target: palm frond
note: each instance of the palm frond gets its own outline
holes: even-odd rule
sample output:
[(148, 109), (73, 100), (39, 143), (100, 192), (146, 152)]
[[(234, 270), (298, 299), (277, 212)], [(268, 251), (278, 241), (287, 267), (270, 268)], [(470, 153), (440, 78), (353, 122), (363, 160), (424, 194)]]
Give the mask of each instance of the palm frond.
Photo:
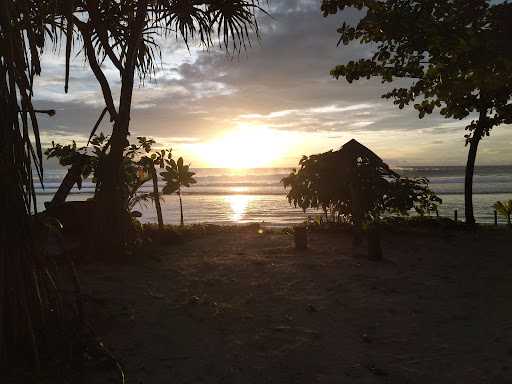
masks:
[(48, 345), (47, 333), (61, 315), (60, 294), (54, 276), (50, 273), (44, 245), (45, 240), (44, 229), (37, 220), (30, 216), (36, 209), (33, 171), (42, 182), (43, 173), (41, 141), (37, 116), (38, 111), (52, 115), (52, 111), (39, 111), (33, 107), (34, 78), (41, 73), (40, 54), (47, 42), (54, 44), (59, 40), (58, 32), (60, 27), (57, 21), (61, 6), (50, 0), (25, 0), (21, 1), (8, 0), (0, 2), (0, 143), (0, 187), (2, 191), (0, 210), (5, 214), (0, 227), (0, 314), (0, 370), (4, 373), (7, 368), (12, 368), (10, 363), (26, 362), (25, 369), (38, 371), (40, 364), (40, 353), (42, 348)]

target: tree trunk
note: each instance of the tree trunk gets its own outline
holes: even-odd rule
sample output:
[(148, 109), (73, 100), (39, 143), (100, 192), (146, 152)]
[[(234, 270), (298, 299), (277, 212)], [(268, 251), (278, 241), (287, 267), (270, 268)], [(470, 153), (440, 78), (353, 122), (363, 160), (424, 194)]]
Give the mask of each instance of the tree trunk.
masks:
[(153, 197), (157, 215), (158, 223), (159, 230), (163, 230), (163, 222), (162, 211), (159, 196), (158, 183), (158, 179), (156, 170), (153, 164), (151, 168), (151, 173), (153, 185)]
[(367, 234), (368, 236), (368, 259), (377, 261), (382, 259), (382, 251), (380, 235), (380, 229), (378, 224), (373, 224), (369, 226)]
[(481, 112), (480, 115), (478, 125), (470, 141), (470, 148), (468, 154), (467, 163), (465, 173), (465, 219), (467, 224), (474, 225), (475, 221), (473, 207), (473, 178), (478, 146), (483, 134), (486, 115), (486, 112)]
[(179, 200), (180, 204), (180, 225), (183, 226), (184, 226), (183, 209), (182, 204), (181, 191), (178, 191)]
[(131, 221), (128, 209), (128, 188), (123, 168), (124, 151), (129, 144), (127, 140), (133, 88), (133, 72), (129, 75), (126, 71), (122, 79), (122, 84), (118, 117), (114, 124), (110, 141), (110, 151), (100, 169), (98, 180), (99, 185), (95, 198), (97, 202), (96, 209), (96, 232), (92, 242), (94, 254), (99, 255), (103, 254), (108, 257), (119, 257), (124, 253), (128, 240), (128, 235)]
[(82, 169), (81, 165), (73, 165), (68, 171), (65, 176), (60, 185), (57, 191), (50, 202), (45, 204), (47, 209), (51, 207), (57, 206), (63, 204), (75, 184), (79, 179), (81, 175)]
[(358, 181), (354, 180), (350, 184), (351, 199), (352, 205), (351, 207), (353, 224), (353, 247), (357, 248), (363, 243), (362, 234), (363, 215), (361, 211), (360, 198), (360, 194), (361, 194), (359, 186), (354, 184)]
[[(102, 166), (98, 180), (101, 184), (98, 188), (95, 197), (97, 203), (95, 219), (96, 229), (94, 237), (91, 239), (94, 253), (98, 255), (102, 254), (108, 257), (118, 257), (123, 254), (128, 238), (129, 215), (127, 208), (127, 192), (122, 173), (122, 168), (113, 148)], [(118, 148), (122, 148), (122, 144), (118, 142), (114, 145)]]
[(299, 250), (306, 250), (308, 247), (308, 242), (307, 229), (305, 226), (301, 225), (299, 226), (295, 226), (294, 229), (294, 238), (295, 248)]
[[(26, 153), (23, 140), (18, 123), (18, 105), (13, 101), (15, 89), (13, 83), (15, 78), (10, 73), (8, 77), (3, 63), (0, 63), (0, 188), (0, 209), (2, 216), (0, 223), (0, 371), (3, 378), (13, 366), (19, 365), (24, 369), (32, 369), (39, 370), (39, 353), (37, 345), (37, 328), (42, 329), (42, 324), (39, 320), (47, 314), (45, 304), (36, 301), (41, 288), (37, 285), (38, 263), (29, 202), (29, 187), (23, 175), (27, 163), (22, 162), (31, 154)], [(10, 89), (6, 80), (12, 80)]]
[[(110, 140), (110, 150), (102, 167), (99, 180), (100, 185), (95, 195), (96, 203), (96, 220), (95, 235), (91, 240), (91, 254), (102, 255), (109, 257), (118, 257), (124, 254), (129, 238), (131, 219), (128, 209), (128, 191), (123, 166), (124, 151), (128, 145), (129, 126), (137, 56), (139, 50), (147, 7), (147, 1), (141, 0), (138, 4), (136, 18), (130, 26), (130, 38), (126, 52), (124, 68), (120, 69), (121, 83), (121, 88), (118, 113), (115, 119)], [(107, 85), (102, 88), (105, 100), (111, 102), (112, 98), (111, 90)], [(92, 68), (97, 67), (96, 58), (89, 59)], [(99, 77), (105, 82), (104, 75)], [(89, 45), (88, 53), (92, 52)], [(100, 70), (96, 68), (96, 73)]]

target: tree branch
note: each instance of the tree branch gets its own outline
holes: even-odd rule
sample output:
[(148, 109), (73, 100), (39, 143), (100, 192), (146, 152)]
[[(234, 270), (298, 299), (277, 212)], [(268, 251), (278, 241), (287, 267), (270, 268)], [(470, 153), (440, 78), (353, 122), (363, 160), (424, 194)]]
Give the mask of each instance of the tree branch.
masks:
[(98, 19), (98, 5), (96, 0), (88, 0), (87, 5), (89, 9), (88, 11), (91, 18), (94, 23), (96, 31), (98, 32), (98, 37), (100, 41), (105, 52), (115, 67), (121, 72), (123, 71), (123, 66), (120, 59), (116, 55), (113, 50), (109, 42), (108, 35), (107, 31), (102, 21)]
[(118, 114), (114, 104), (111, 90), (107, 80), (98, 63), (92, 43), (89, 25), (81, 21), (75, 16), (73, 16), (74, 23), (83, 35), (83, 40), (86, 54), (91, 68), (95, 76), (100, 84), (107, 108), (109, 112), (112, 121), (117, 120)]

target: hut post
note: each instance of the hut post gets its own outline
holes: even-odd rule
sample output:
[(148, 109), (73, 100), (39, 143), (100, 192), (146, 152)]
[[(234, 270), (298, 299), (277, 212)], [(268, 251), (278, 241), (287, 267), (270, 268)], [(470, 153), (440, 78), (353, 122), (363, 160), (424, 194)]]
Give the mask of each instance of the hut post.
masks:
[(294, 238), (295, 248), (299, 250), (305, 250), (309, 247), (308, 246), (307, 227), (302, 225), (300, 226), (295, 226), (294, 229)]

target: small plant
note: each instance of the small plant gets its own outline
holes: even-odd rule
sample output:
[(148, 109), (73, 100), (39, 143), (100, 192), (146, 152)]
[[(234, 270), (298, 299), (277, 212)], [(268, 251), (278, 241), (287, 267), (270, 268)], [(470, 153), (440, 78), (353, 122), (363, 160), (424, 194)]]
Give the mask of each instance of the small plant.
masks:
[(164, 228), (162, 211), (160, 201), (160, 194), (158, 188), (158, 178), (156, 170), (156, 166), (163, 170), (172, 158), (172, 150), (162, 150), (158, 152), (149, 154), (151, 147), (145, 152), (148, 152), (148, 155), (142, 156), (138, 163), (148, 172), (150, 177), (152, 181), (153, 187), (152, 199), (155, 205), (156, 212), (157, 214), (158, 226), (161, 231)]
[[(125, 150), (123, 164), (123, 188), (127, 196), (127, 208), (131, 213), (137, 204), (154, 202), (159, 220), (159, 224), (164, 225), (161, 221), (160, 195), (155, 184), (156, 176), (155, 166), (163, 167), (166, 161), (171, 158), (171, 150), (162, 150), (157, 153), (151, 153), (155, 141), (144, 137), (137, 137), (137, 143), (130, 144)], [(107, 153), (110, 142), (110, 138), (101, 133), (91, 138), (90, 145), (78, 148), (75, 142), (69, 145), (53, 144), (45, 153), (48, 158), (56, 158), (62, 166), (70, 167), (56, 194), (49, 205), (58, 205), (64, 203), (75, 183), (80, 190), (83, 181), (92, 175), (92, 182), (96, 184), (96, 190), (101, 187), (101, 172), (106, 160)], [(140, 192), (141, 186), (153, 179), (154, 193)]]
[(507, 218), (507, 223), (510, 227), (512, 225), (511, 221), (512, 211), (512, 200), (507, 200), (509, 201), (503, 202), (499, 201), (494, 204), (494, 207), (499, 214)]
[(81, 189), (83, 180), (87, 179), (94, 170), (94, 157), (87, 153), (85, 147), (78, 148), (75, 141), (68, 145), (55, 144), (52, 140), (52, 147), (47, 149), (45, 153), (48, 159), (53, 158), (59, 159), (60, 166), (69, 167), (68, 171), (51, 201), (45, 204), (47, 207), (59, 205), (65, 202), (66, 199), (75, 184), (77, 185), (78, 189)]
[(161, 173), (161, 175), (166, 182), (166, 184), (163, 189), (163, 194), (171, 194), (175, 193), (179, 196), (180, 210), (180, 225), (184, 226), (183, 210), (181, 192), (181, 187), (189, 187), (197, 181), (192, 177), (196, 174), (190, 171), (190, 165), (184, 165), (183, 157), (180, 157), (176, 163), (172, 158), (167, 160), (168, 165), (165, 167), (166, 171)]

